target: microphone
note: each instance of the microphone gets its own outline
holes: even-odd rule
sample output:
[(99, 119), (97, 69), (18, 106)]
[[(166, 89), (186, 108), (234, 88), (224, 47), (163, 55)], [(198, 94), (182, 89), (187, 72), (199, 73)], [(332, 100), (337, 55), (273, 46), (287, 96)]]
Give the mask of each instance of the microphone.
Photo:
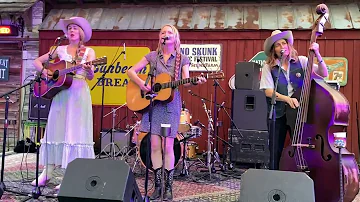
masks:
[(317, 5), (316, 9), (316, 13), (319, 15), (327, 13), (328, 9), (328, 7), (324, 4), (320, 4), (318, 5)]
[(163, 42), (162, 43), (164, 46), (167, 39), (168, 41), (169, 39), (169, 37), (167, 35), (166, 37), (162, 37)]
[(124, 60), (126, 60), (126, 47), (124, 42), (123, 44), (123, 48), (124, 56)]
[(182, 108), (184, 111), (185, 107), (185, 101), (183, 101), (182, 104)]
[(64, 36), (57, 37), (57, 40), (61, 40), (68, 39), (68, 38), (67, 34), (62, 35)]
[(218, 113), (221, 109), (222, 107), (223, 109), (225, 102), (224, 100), (221, 105), (219, 106)]
[(283, 48), (280, 52), (280, 53), (282, 56), (285, 51)]

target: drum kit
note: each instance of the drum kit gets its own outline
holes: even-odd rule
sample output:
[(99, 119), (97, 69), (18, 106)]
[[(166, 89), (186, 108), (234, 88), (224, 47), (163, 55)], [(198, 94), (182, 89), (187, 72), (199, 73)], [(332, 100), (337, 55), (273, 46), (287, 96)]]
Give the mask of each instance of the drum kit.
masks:
[[(189, 139), (201, 137), (202, 133), (202, 128), (191, 124), (190, 119), (191, 121), (192, 117), (188, 109), (182, 108), (180, 119), (180, 123), (178, 128), (178, 132), (177, 136), (174, 141), (174, 146), (173, 146), (175, 158), (175, 168), (178, 167), (182, 159), (183, 165), (181, 175), (188, 175), (188, 171), (186, 159), (191, 160), (198, 158), (197, 157), (198, 144), (194, 141), (189, 141)], [(145, 162), (146, 162), (146, 151), (148, 143), (146, 137), (148, 133), (140, 131), (140, 127), (141, 121), (136, 121), (134, 125), (128, 127), (129, 129), (125, 135), (129, 135), (130, 144), (126, 147), (122, 148), (117, 154), (121, 160), (125, 160), (128, 164), (129, 163), (128, 159), (132, 154), (136, 155), (134, 164), (132, 169), (133, 173), (136, 166), (139, 161), (144, 168), (146, 168)], [(152, 163), (150, 158), (150, 171), (152, 171)]]

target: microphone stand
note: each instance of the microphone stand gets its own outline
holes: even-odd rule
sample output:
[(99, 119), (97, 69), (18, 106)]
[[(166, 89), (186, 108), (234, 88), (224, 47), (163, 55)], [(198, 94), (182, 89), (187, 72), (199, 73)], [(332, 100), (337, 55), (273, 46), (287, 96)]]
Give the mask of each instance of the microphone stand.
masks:
[[(91, 91), (96, 87), (99, 82), (99, 81), (103, 81), (101, 82), (102, 88), (102, 97), (101, 112), (100, 129), (100, 135), (101, 133), (103, 129), (103, 125), (104, 111), (104, 88), (105, 76), (109, 71), (117, 59), (123, 54), (125, 54), (125, 51), (122, 51), (119, 56), (115, 59), (114, 59), (112, 63), (109, 67), (102, 75), (98, 80), (93, 86), (91, 89)], [(100, 151), (99, 155), (98, 156), (100, 160), (101, 158), (101, 146), (102, 136), (101, 134), (99, 139)]]
[[(276, 114), (276, 109), (274, 109), (276, 104), (276, 93), (278, 86), (279, 77), (281, 70), (282, 63), (282, 59), (283, 53), (281, 53), (280, 60), (280, 64), (277, 76), (274, 87), (271, 99), (271, 107), (269, 115), (269, 125), (271, 126), (270, 135), (270, 164), (269, 169), (271, 170), (275, 170), (275, 160), (276, 154), (275, 156), (276, 150), (275, 138)], [(271, 123), (270, 121), (271, 119)]]
[[(30, 196), (23, 201), (26, 201), (32, 198), (37, 199), (42, 195), (40, 188), (38, 184), (39, 164), (39, 160), (40, 136), (41, 135), (40, 128), (40, 110), (41, 102), (40, 95), (36, 96), (37, 98), (37, 127), (36, 150), (36, 170), (35, 179), (36, 183), (35, 187), (32, 191), (31, 195), (20, 192), (9, 190), (6, 187), (3, 180), (4, 179), (5, 159), (5, 153), (8, 123), (8, 110), (9, 106), (10, 94), (36, 82), (38, 83), (38, 92), (41, 93), (41, 80), (47, 80), (46, 78), (42, 78), (42, 73), (44, 69), (48, 66), (53, 54), (61, 43), (61, 38), (57, 38), (54, 43), (55, 47), (48, 55), (48, 59), (43, 66), (40, 72), (36, 75), (35, 79), (29, 82), (28, 83), (8, 92), (0, 96), (0, 98), (4, 97), (6, 101), (5, 104), (5, 111), (4, 134), (3, 140), (2, 157), (1, 177), (0, 188), (0, 199), (4, 191), (7, 191), (21, 195)], [(45, 196), (50, 198), (52, 196)]]
[[(218, 152), (218, 141), (219, 139), (222, 141), (223, 145), (224, 148), (226, 143), (226, 145), (230, 145), (230, 143), (219, 137), (218, 132), (218, 126), (219, 128), (218, 119), (218, 114), (219, 112), (217, 108), (217, 104), (215, 104), (214, 105), (214, 118), (215, 124), (214, 133), (214, 137), (216, 137), (215, 142), (214, 154), (216, 158), (219, 158)], [(224, 94), (226, 94), (225, 93), (224, 89), (220, 86), (217, 79), (214, 79), (214, 102), (216, 103), (217, 101), (217, 87), (219, 87)], [(197, 61), (200, 62), (203, 67), (209, 72), (209, 71), (205, 65), (199, 57)], [(223, 171), (224, 165), (220, 163), (220, 167), (222, 168)], [(213, 166), (213, 170), (215, 171), (214, 167), (214, 163)], [(224, 158), (223, 161), (224, 163)]]
[[(146, 136), (148, 144), (147, 143), (146, 164), (145, 181), (145, 189), (144, 202), (149, 202), (150, 200), (147, 194), (148, 194), (148, 181), (150, 165), (151, 146), (151, 142), (152, 122), (152, 117), (153, 107), (154, 105), (153, 98), (157, 96), (158, 95), (154, 93), (153, 88), (154, 83), (153, 83), (156, 71), (157, 65), (157, 63), (160, 57), (160, 51), (158, 51), (156, 60), (155, 65), (156, 66), (151, 66), (149, 71), (148, 76), (143, 86), (147, 86), (150, 81), (150, 85), (151, 89), (150, 90), (145, 96), (146, 99), (150, 100), (149, 111), (149, 121), (150, 127), (148, 135)], [(163, 43), (164, 45), (165, 41), (165, 39)]]

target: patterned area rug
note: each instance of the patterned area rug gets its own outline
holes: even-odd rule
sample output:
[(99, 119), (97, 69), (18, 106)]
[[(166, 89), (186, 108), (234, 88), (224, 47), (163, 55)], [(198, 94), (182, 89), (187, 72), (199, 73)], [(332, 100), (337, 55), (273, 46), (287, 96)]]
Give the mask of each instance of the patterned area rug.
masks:
[[(183, 166), (180, 162), (175, 170), (173, 187), (174, 201), (190, 202), (199, 201), (214, 201), (223, 202), (238, 201), (240, 190), (240, 176), (245, 170), (235, 169), (226, 173), (219, 171), (211, 175), (211, 181), (208, 172), (203, 172), (205, 168), (200, 165), (200, 161), (189, 161), (188, 163), (190, 176), (179, 176)], [(30, 195), (34, 187), (29, 183), (35, 179), (36, 161), (36, 155), (31, 153), (29, 154), (14, 154), (6, 156), (4, 179), (5, 184), (8, 190), (20, 192)], [(54, 197), (57, 192), (54, 190), (55, 186), (61, 183), (65, 171), (62, 169), (57, 169), (54, 174), (54, 178), (50, 180), (48, 186), (40, 188), (43, 196), (41, 196), (37, 199), (30, 198), (28, 201), (59, 201)], [(145, 169), (139, 161), (136, 165), (133, 158), (127, 158), (128, 165), (133, 169), (137, 184), (143, 196), (145, 192), (144, 183), (145, 185)], [(6, 191), (0, 201), (12, 202), (17, 201), (25, 201), (28, 197), (19, 195)], [(153, 180), (153, 173), (149, 171), (148, 190), (148, 195), (152, 194), (154, 185)], [(42, 170), (42, 167), (40, 167), (39, 174)], [(108, 172), (113, 172), (110, 168)]]
[[(200, 161), (190, 161), (188, 163), (190, 176), (179, 176), (182, 166), (181, 162), (176, 168), (174, 184), (173, 187), (174, 201), (189, 202), (230, 202), (239, 200), (240, 192), (240, 176), (246, 170), (235, 169), (226, 173), (219, 171), (213, 174), (211, 181), (209, 178), (208, 172), (202, 172), (202, 168)], [(6, 156), (4, 178), (5, 184), (8, 190), (19, 192), (27, 194), (31, 194), (34, 187), (30, 184), (35, 175), (36, 163), (36, 154), (14, 154)], [(31, 199), (33, 198), (6, 191), (0, 200), (6, 202), (25, 201), (58, 201), (55, 197), (56, 191), (54, 190), (55, 186), (61, 183), (64, 173), (64, 169), (57, 169), (54, 174), (54, 177), (46, 187), (41, 188), (41, 193), (44, 194), (37, 199)], [(139, 161), (136, 165), (134, 159), (130, 158), (126, 161), (133, 171), (138, 186), (143, 196), (145, 192), (144, 186), (145, 178), (145, 169)], [(149, 196), (153, 190), (153, 173), (149, 172), (148, 191)], [(360, 202), (360, 197), (359, 193), (353, 202)], [(112, 171), (109, 167), (109, 172), (118, 172)]]

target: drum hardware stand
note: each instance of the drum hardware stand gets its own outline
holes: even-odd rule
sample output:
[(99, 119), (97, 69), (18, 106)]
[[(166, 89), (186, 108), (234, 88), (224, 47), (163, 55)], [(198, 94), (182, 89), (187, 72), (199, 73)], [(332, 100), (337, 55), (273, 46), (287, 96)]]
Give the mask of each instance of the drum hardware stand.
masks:
[[(232, 170), (233, 169), (233, 165), (230, 160), (229, 162), (228, 154), (231, 148), (235, 147), (230, 143), (219, 137), (218, 138), (222, 141), (223, 145), (223, 160), (221, 166), (221, 171), (226, 171), (226, 169)], [(222, 108), (224, 111), (231, 121), (231, 122), (236, 128), (240, 136), (243, 137), (242, 133), (241, 132), (238, 128), (234, 122), (232, 118), (225, 108), (223, 104), (219, 107), (219, 112)], [(231, 136), (230, 139), (231, 140), (232, 140)], [(226, 150), (226, 146), (228, 147)]]
[[(116, 111), (121, 108), (125, 106), (126, 104), (126, 103), (116, 108), (112, 108), (112, 111), (102, 117), (104, 118), (109, 115), (112, 114), (112, 128), (107, 131), (104, 135), (101, 135), (101, 139), (110, 132), (110, 143), (104, 147), (104, 149), (99, 153), (98, 158), (103, 152), (109, 158), (115, 159), (116, 155), (116, 151), (115, 147), (116, 147), (120, 150), (118, 146), (114, 143), (114, 139), (115, 125)], [(106, 148), (109, 146), (110, 146), (110, 150), (108, 154), (106, 151)], [(125, 116), (117, 125), (123, 120), (127, 117)]]
[[(100, 128), (100, 133), (102, 132), (103, 128), (104, 109), (104, 84), (106, 79), (105, 76), (110, 70), (113, 65), (122, 54), (124, 54), (124, 61), (125, 59), (125, 42), (124, 45), (124, 50), (114, 59), (109, 67), (102, 75), (93, 86), (91, 89), (91, 91), (97, 86), (100, 81), (101, 81), (102, 91), (102, 96), (101, 111)], [(101, 145), (102, 137), (100, 134), (99, 142), (100, 152), (101, 150)], [(100, 159), (101, 159), (101, 151), (97, 157)], [(106, 69), (106, 65), (103, 66), (105, 66), (104, 69)], [(115, 57), (117, 53), (116, 51), (115, 55)], [(119, 47), (120, 49), (120, 46)]]
[[(131, 155), (129, 155), (135, 148), (135, 154), (139, 153), (138, 152), (138, 150), (137, 145), (132, 148), (131, 148), (128, 146), (123, 147), (117, 154), (118, 157), (119, 154), (123, 154), (121, 158), (119, 159), (124, 160), (125, 160)], [(134, 129), (140, 125), (140, 121), (136, 121), (135, 125), (133, 126), (132, 127), (124, 136), (126, 136), (131, 133), (132, 130), (133, 132), (133, 129), (135, 134), (135, 130)], [(130, 141), (132, 141), (131, 139)]]
[[(185, 137), (177, 143), (175, 144), (181, 144), (179, 143), (184, 142), (183, 157), (183, 166), (179, 176), (188, 176), (189, 174), (189, 170), (187, 169), (191, 166), (187, 166), (187, 159), (186, 150), (187, 140), (191, 138), (197, 134), (193, 134), (187, 137)], [(181, 134), (183, 134), (182, 132)]]

